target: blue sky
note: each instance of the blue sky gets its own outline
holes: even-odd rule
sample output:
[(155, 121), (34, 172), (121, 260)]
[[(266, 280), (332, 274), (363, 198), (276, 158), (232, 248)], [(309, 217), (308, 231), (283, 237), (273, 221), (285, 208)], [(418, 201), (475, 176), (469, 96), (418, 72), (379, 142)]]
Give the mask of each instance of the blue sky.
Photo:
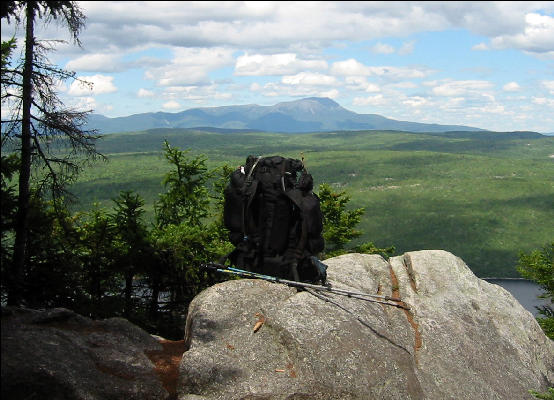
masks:
[[(59, 89), (64, 103), (111, 117), (157, 111), (176, 112), (191, 108), (246, 104), (270, 105), (311, 96), (329, 97), (348, 109), (359, 113), (378, 114), (394, 119), (430, 123), (468, 125), (498, 131), (529, 130), (554, 133), (554, 2), (202, 2), (116, 2), (78, 2), (87, 17), (86, 29), (80, 34), (82, 49), (68, 43), (59, 46), (50, 58), (52, 62), (77, 73), (77, 77), (95, 83), (92, 90), (80, 86), (77, 82), (60, 84)], [(37, 33), (38, 38), (65, 39), (64, 29), (50, 23)], [(22, 27), (2, 23), (2, 39), (23, 33)]]

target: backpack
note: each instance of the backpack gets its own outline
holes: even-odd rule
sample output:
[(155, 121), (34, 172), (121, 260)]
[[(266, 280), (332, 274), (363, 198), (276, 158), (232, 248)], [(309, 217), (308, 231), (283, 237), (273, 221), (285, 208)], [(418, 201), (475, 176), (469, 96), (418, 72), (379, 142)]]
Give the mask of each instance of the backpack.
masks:
[(326, 283), (326, 266), (317, 259), (317, 254), (324, 249), (322, 216), (319, 198), (313, 192), (313, 178), (305, 169), (302, 161), (278, 156), (264, 157), (248, 156), (244, 165), (233, 172), (224, 192), (224, 224), (229, 232), (229, 238), (235, 249), (223, 259), (223, 263), (227, 259), (237, 267), (253, 272), (296, 281)]

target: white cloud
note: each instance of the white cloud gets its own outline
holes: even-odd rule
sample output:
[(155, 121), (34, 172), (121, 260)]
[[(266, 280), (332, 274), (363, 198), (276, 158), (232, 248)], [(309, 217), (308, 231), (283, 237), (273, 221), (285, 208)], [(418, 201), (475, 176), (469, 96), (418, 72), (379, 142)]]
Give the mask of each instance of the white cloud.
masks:
[(285, 75), (291, 75), (306, 70), (324, 70), (328, 68), (327, 62), (322, 60), (306, 60), (297, 58), (297, 55), (292, 53), (284, 53), (280, 54), (264, 55), (260, 54), (250, 55), (246, 54), (237, 58), (235, 66), (235, 75), (240, 76)]
[[(97, 74), (92, 76), (82, 76), (78, 78), (82, 81), (73, 81), (69, 89), (68, 94), (74, 96), (87, 96), (103, 94), (117, 92), (117, 87), (113, 84), (114, 77)], [(93, 85), (85, 84), (89, 83)], [(86, 83), (80, 82), (85, 81)]]
[(403, 101), (403, 104), (405, 104), (411, 107), (421, 107), (429, 104), (429, 100), (425, 98), (418, 96), (412, 96), (414, 97), (409, 97)]
[(543, 3), (497, 2), (404, 2), (400, 8), (397, 2), (248, 2), (239, 4), (232, 2), (179, 2), (177, 7), (174, 2), (135, 2), (133, 8), (124, 2), (82, 2), (86, 15), (92, 23), (85, 33), (92, 36), (100, 36), (100, 42), (107, 44), (111, 42), (122, 49), (152, 43), (185, 46), (203, 46), (221, 44), (260, 48), (271, 42), (281, 44), (283, 48), (292, 42), (325, 45), (334, 40), (366, 40), (387, 36), (404, 36), (417, 32), (443, 29), (464, 28), (478, 34), (493, 37), (519, 34), (536, 25), (531, 16), (529, 22), (522, 17), (526, 14), (533, 14), (545, 7)]
[(505, 108), (503, 105), (497, 104), (491, 104), (480, 108), (481, 111), (486, 113), (495, 114), (504, 114), (505, 112)]
[(415, 41), (411, 41), (409, 42), (404, 42), (398, 51), (399, 56), (400, 55), (405, 55), (412, 54), (414, 50), (415, 45)]
[(336, 75), (351, 76), (367, 76), (372, 74), (369, 68), (363, 64), (352, 58), (347, 60), (333, 63), (331, 68), (331, 72)]
[(154, 97), (155, 94), (152, 91), (141, 88), (140, 88), (137, 93), (137, 95), (139, 98), (143, 98)]
[(394, 83), (389, 85), (389, 87), (403, 89), (413, 89), (418, 87), (418, 85), (413, 82), (409, 81), (403, 81), (405, 82), (400, 82)]
[(181, 106), (177, 101), (171, 100), (165, 103), (164, 103), (162, 107), (165, 109), (172, 110), (180, 109), (181, 107)]
[(494, 37), (491, 42), (494, 47), (499, 49), (510, 48), (514, 48), (527, 51), (531, 53), (554, 55), (554, 17), (547, 15), (542, 15), (535, 13), (529, 13), (525, 15), (525, 26), (523, 30), (512, 34), (506, 34)]
[(339, 95), (339, 91), (335, 88), (329, 89), (328, 87), (320, 85), (300, 84), (290, 84), (271, 82), (264, 85), (259, 91), (264, 97), (275, 97), (279, 96), (284, 97), (322, 97), (337, 98)]
[(152, 68), (146, 71), (145, 75), (147, 79), (156, 80), (160, 86), (171, 86), (199, 84), (206, 84), (209, 80), (208, 74), (212, 71), (232, 65), (234, 63), (234, 59), (232, 55), (233, 51), (229, 49), (218, 47), (212, 48), (178, 48), (174, 49), (174, 58), (168, 65), (156, 68)]
[(113, 72), (120, 71), (122, 68), (119, 55), (111, 54), (94, 53), (82, 56), (70, 61), (66, 64), (65, 68), (72, 71)]
[(542, 97), (533, 97), (532, 103), (539, 105), (545, 105), (550, 107), (554, 107), (554, 99)]
[(381, 88), (377, 85), (373, 83), (368, 83), (365, 89), (366, 92), (377, 92), (381, 91)]
[(470, 93), (480, 92), (491, 89), (493, 86), (491, 82), (478, 80), (464, 80), (462, 81), (449, 81), (434, 87), (432, 90), (433, 94), (440, 96), (452, 97)]
[(328, 91), (321, 92), (321, 97), (327, 97), (333, 99), (335, 99), (339, 97), (339, 91), (336, 89), (332, 89)]
[(219, 92), (214, 94), (214, 98), (220, 100), (227, 100), (232, 98), (233, 96), (233, 94), (231, 93), (226, 92), (226, 93)]
[(550, 94), (554, 95), (554, 81), (542, 81), (542, 85), (548, 90)]
[[(548, 75), (550, 65), (543, 62), (548, 57), (554, 58), (554, 37), (552, 29), (554, 2), (403, 2), (364, 2), (132, 2), (84, 2), (87, 25), (81, 36), (84, 48), (75, 50), (68, 46), (55, 53), (61, 64), (70, 59), (65, 68), (94, 75), (134, 68), (145, 70), (145, 75), (151, 82), (114, 77), (109, 85), (90, 91), (73, 85), (67, 89), (73, 95), (90, 97), (98, 93), (116, 90), (118, 96), (132, 96), (131, 101), (156, 93), (152, 100), (133, 103), (140, 107), (155, 107), (172, 101), (186, 106), (187, 101), (209, 105), (233, 104), (228, 99), (240, 102), (257, 102), (263, 96), (280, 96), (284, 100), (299, 96), (335, 96), (342, 105), (356, 96), (356, 102), (392, 116), (410, 118), (418, 109), (429, 122), (465, 123), (490, 128), (495, 119), (508, 126), (508, 113), (525, 103), (528, 107), (529, 121), (549, 127), (546, 108), (554, 95), (554, 82)], [(473, 50), (517, 49), (522, 62), (518, 66), (490, 62), (485, 58), (511, 56), (508, 52), (473, 53), (475, 60), (467, 50), (474, 43)], [(450, 47), (445, 54), (427, 53), (439, 51), (435, 45), (446, 38)], [(457, 61), (448, 65), (435, 62), (455, 52)], [(368, 51), (377, 42), (373, 50), (390, 56), (390, 63)], [(416, 32), (424, 32), (432, 40), (415, 42)], [(114, 96), (113, 105), (127, 104), (125, 98)], [(430, 69), (438, 65), (441, 70), (438, 74)], [(6, 24), (1, 25), (3, 37), (7, 31)], [(470, 123), (472, 115), (481, 123)], [(442, 79), (431, 82), (422, 82), (430, 78)], [(399, 55), (414, 54), (402, 60)], [(57, 34), (39, 36), (58, 38)], [(435, 37), (445, 31), (443, 39)], [(528, 55), (541, 56), (533, 60)]]
[(343, 61), (334, 62), (331, 67), (331, 73), (335, 75), (344, 76), (376, 76), (394, 80), (410, 79), (417, 78), (423, 78), (434, 72), (428, 69), (418, 68), (387, 66), (368, 66), (350, 57), (350, 59)]
[(490, 49), (486, 43), (480, 43), (478, 44), (473, 46), (472, 49), (472, 50), (481, 51), (485, 51)]
[(462, 97), (451, 97), (453, 98), (449, 98), (445, 104), (446, 107), (449, 108), (458, 108), (462, 106), (466, 101), (466, 98)]
[(96, 112), (99, 108), (97, 103), (94, 97), (86, 96), (79, 97), (75, 97), (70, 99), (66, 102), (66, 105), (74, 109), (79, 111), (86, 112), (92, 110)]
[(380, 54), (391, 54), (395, 52), (395, 48), (390, 45), (382, 43), (378, 43), (371, 48), (372, 52)]
[(379, 92), (381, 89), (376, 83), (368, 82), (366, 77), (362, 76), (346, 76), (345, 79), (346, 86), (349, 90), (353, 90), (371, 92)]
[[(209, 85), (200, 85), (178, 86), (165, 87), (162, 97), (169, 100), (168, 105), (171, 108), (171, 101), (176, 103), (180, 100), (194, 101), (195, 103), (202, 104), (209, 104), (210, 101), (217, 100), (227, 100), (233, 98), (233, 93), (222, 91), (220, 86), (216, 84)], [(181, 107), (180, 103), (178, 107)]]
[(381, 94), (377, 94), (377, 95), (366, 97), (358, 97), (354, 98), (353, 103), (354, 105), (361, 106), (373, 105), (372, 106), (382, 105), (386, 103), (386, 101), (385, 97)]
[(289, 85), (297, 85), (320, 86), (324, 86), (335, 85), (337, 82), (336, 78), (332, 76), (316, 73), (306, 72), (302, 72), (295, 75), (289, 76), (285, 76), (281, 79), (282, 83)]
[(520, 85), (516, 82), (509, 82), (503, 86), (503, 90), (506, 91), (511, 92), (518, 91), (521, 89)]
[[(444, 30), (466, 29), (472, 33), (490, 38), (495, 46), (516, 48), (541, 53), (552, 51), (552, 17), (547, 14), (553, 11), (552, 2), (401, 2), (355, 2), (137, 2), (86, 2), (79, 2), (87, 18), (87, 26), (80, 36), (88, 51), (106, 54), (117, 54), (155, 46), (196, 47), (224, 46), (239, 49), (271, 49), (271, 53), (289, 52), (294, 48), (315, 49), (319, 50), (337, 41), (356, 41), (378, 39), (388, 37), (406, 37), (414, 33)], [(9, 37), (11, 33), (2, 23), (2, 37)], [(53, 36), (54, 27), (46, 27), (49, 37), (60, 37), (59, 33)]]

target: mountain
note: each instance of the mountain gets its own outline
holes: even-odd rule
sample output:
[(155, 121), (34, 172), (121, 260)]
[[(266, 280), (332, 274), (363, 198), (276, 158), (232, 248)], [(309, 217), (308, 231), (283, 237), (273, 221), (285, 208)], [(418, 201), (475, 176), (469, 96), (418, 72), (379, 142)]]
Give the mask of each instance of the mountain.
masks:
[(245, 105), (195, 108), (176, 113), (157, 112), (136, 114), (125, 117), (109, 118), (102, 115), (93, 114), (89, 117), (87, 129), (96, 129), (101, 133), (111, 133), (129, 131), (139, 131), (156, 128), (182, 128), (209, 127), (227, 129), (243, 129), (275, 132), (294, 133), (339, 130), (397, 130), (415, 132), (478, 131), (483, 131), (479, 128), (457, 125), (442, 125), (393, 120), (376, 114), (360, 114), (347, 110), (334, 101), (328, 98), (311, 97), (299, 100), (279, 103), (273, 106)]

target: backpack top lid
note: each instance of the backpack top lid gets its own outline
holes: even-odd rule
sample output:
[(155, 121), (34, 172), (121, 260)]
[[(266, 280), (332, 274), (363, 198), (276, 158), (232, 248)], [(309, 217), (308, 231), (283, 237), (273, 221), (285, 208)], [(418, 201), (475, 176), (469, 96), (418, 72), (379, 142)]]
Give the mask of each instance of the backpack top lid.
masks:
[(280, 172), (283, 174), (295, 174), (305, 169), (302, 161), (297, 159), (287, 158), (279, 156), (270, 156), (264, 157), (251, 155), (247, 157), (244, 169), (244, 171), (248, 176), (259, 171), (266, 172), (271, 171)]
[(267, 188), (271, 186), (281, 189), (282, 193), (294, 188), (298, 188), (298, 173), (301, 172), (303, 176), (306, 172), (302, 161), (297, 159), (287, 158), (279, 156), (273, 156), (263, 157), (251, 155), (247, 157), (245, 165), (240, 169), (241, 173), (245, 175), (245, 182), (246, 186), (250, 186), (254, 180)]

